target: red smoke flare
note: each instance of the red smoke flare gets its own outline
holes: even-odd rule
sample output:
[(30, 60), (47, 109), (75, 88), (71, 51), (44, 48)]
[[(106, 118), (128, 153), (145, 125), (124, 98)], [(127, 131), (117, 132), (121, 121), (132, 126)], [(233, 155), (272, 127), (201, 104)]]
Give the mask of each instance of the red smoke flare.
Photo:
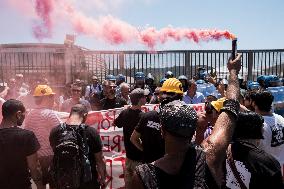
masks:
[(138, 42), (143, 44), (152, 49), (158, 44), (162, 44), (170, 40), (178, 41), (186, 39), (193, 42), (198, 43), (201, 41), (206, 41), (228, 39), (233, 39), (234, 35), (228, 31), (213, 29), (204, 29), (200, 30), (196, 29), (166, 27), (159, 30), (152, 27), (149, 27), (141, 30), (123, 21), (111, 16), (107, 16), (96, 19), (88, 17), (82, 11), (77, 10), (71, 0), (35, 0), (34, 8), (36, 12), (40, 22), (33, 26), (33, 32), (35, 37), (40, 40), (52, 36), (52, 31), (54, 22), (53, 18), (63, 18), (63, 20), (70, 23), (74, 31), (82, 35), (87, 35), (101, 39), (111, 44), (123, 44), (131, 42)]
[(35, 37), (40, 40), (44, 38), (51, 37), (52, 35), (52, 21), (51, 16), (53, 8), (53, 1), (51, 0), (36, 0), (35, 3), (35, 10), (38, 16), (41, 20), (41, 22), (40, 23), (36, 23), (33, 27), (33, 32)]

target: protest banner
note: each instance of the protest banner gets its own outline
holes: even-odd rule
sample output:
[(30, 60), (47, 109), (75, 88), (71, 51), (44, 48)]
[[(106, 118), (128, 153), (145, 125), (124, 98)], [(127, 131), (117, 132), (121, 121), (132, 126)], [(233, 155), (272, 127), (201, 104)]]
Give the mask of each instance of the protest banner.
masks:
[[(122, 128), (118, 128), (113, 125), (115, 119), (126, 106), (124, 108), (120, 108), (107, 110), (103, 111), (95, 111), (89, 112), (87, 117), (86, 124), (92, 127), (96, 128), (101, 137), (103, 148), (103, 152), (106, 162), (108, 176), (107, 179), (107, 188), (112, 189), (125, 188), (124, 177), (124, 172), (123, 172), (125, 164), (125, 157), (126, 159), (125, 152), (124, 143), (123, 132)], [(150, 104), (142, 107), (142, 111), (147, 112), (152, 110), (159, 111), (159, 104), (151, 105)], [(197, 112), (201, 112), (205, 111), (204, 107), (204, 103), (200, 103), (202, 104), (197, 104), (191, 105)], [(69, 114), (65, 112), (57, 112), (62, 121), (66, 120)]]

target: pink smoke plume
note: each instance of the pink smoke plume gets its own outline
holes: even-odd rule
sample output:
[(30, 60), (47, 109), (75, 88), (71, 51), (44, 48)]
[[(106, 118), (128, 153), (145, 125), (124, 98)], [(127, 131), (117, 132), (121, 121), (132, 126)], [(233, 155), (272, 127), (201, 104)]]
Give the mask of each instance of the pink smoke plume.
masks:
[(178, 41), (186, 39), (193, 42), (198, 43), (202, 41), (206, 41), (226, 39), (233, 39), (234, 35), (227, 30), (207, 29), (198, 30), (198, 29), (166, 27), (158, 30), (153, 27), (148, 27), (142, 30), (114, 17), (110, 16), (100, 17), (96, 19), (89, 17), (77, 9), (75, 5), (69, 0), (35, 0), (34, 8), (36, 12), (40, 22), (33, 27), (33, 32), (35, 37), (40, 40), (44, 38), (51, 37), (54, 24), (54, 18), (62, 18), (71, 25), (73, 30), (78, 34), (91, 36), (105, 41), (111, 44), (124, 44), (132, 42), (138, 42), (152, 49), (154, 49), (157, 44), (163, 44), (170, 40)]
[(37, 14), (37, 15), (40, 19), (40, 23), (36, 23), (33, 27), (33, 33), (36, 38), (40, 40), (44, 38), (51, 37), (52, 35), (52, 21), (51, 16), (53, 9), (53, 4), (54, 4), (53, 0), (36, 0), (35, 3), (35, 10)]

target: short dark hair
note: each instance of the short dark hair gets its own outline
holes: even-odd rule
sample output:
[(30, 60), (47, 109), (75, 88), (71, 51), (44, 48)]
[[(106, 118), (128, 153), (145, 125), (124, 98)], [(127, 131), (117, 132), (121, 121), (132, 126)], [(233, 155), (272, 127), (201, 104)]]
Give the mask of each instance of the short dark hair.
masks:
[(140, 99), (144, 97), (144, 92), (145, 92), (144, 90), (140, 88), (137, 88), (135, 89), (131, 92), (129, 96), (130, 96), (130, 100), (132, 105), (138, 105), (138, 104), (140, 100)]
[(187, 83), (188, 87), (190, 88), (192, 84), (195, 84), (197, 82), (195, 80), (191, 79), (192, 80), (188, 80)]
[(271, 92), (267, 91), (260, 91), (256, 93), (254, 98), (251, 99), (255, 102), (255, 104), (258, 108), (260, 111), (269, 112), (271, 110), (273, 101), (274, 99), (274, 97)]
[(9, 118), (13, 116), (16, 112), (20, 111), (25, 112), (25, 108), (22, 102), (18, 100), (12, 99), (11, 99), (7, 100), (7, 101), (3, 103), (2, 108), (2, 113), (3, 119)]
[(88, 113), (88, 110), (86, 106), (81, 104), (77, 104), (75, 105), (71, 108), (70, 116), (71, 115), (76, 114), (81, 116), (81, 117), (85, 116), (83, 115)]
[(252, 111), (247, 111), (245, 112), (240, 112), (238, 116), (238, 120), (237, 121), (235, 130), (233, 135), (233, 139), (238, 139), (236, 138), (243, 139), (263, 139), (262, 129), (263, 127), (264, 120), (262, 116)]

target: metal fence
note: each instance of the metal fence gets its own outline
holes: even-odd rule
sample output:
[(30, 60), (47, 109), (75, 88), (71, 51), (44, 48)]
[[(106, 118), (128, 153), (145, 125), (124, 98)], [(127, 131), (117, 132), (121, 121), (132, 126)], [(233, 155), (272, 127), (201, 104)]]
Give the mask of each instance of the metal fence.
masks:
[[(198, 67), (204, 67), (209, 73), (213, 68), (217, 71), (217, 76), (221, 78), (226, 78), (228, 73), (226, 65), (231, 53), (230, 51), (222, 50), (212, 50), (210, 51), (160, 51), (156, 52), (136, 51), (110, 52), (112, 51), (89, 51), (88, 54), (98, 57), (105, 62), (106, 68), (106, 73), (116, 75), (121, 73), (127, 76), (127, 82), (132, 83), (134, 74), (138, 71), (142, 71), (146, 74), (151, 73), (155, 76), (157, 80), (161, 79), (168, 70), (172, 71), (176, 76), (185, 75), (191, 79), (196, 73)], [(277, 75), (280, 77), (284, 77), (284, 49), (282, 50), (247, 50), (239, 51), (242, 55), (242, 68), (240, 73), (245, 79), (252, 80), (256, 80), (256, 77), (260, 75)], [(93, 65), (87, 68), (96, 67)], [(103, 78), (104, 74), (99, 76)], [(90, 61), (89, 64), (93, 64)]]
[[(230, 56), (230, 51), (223, 50), (185, 51), (159, 51), (155, 52), (139, 51), (90, 51), (76, 48), (75, 50), (66, 47), (64, 50), (53, 50), (48, 51), (42, 50), (33, 50), (33, 52), (24, 50), (10, 51), (0, 50), (0, 77), (2, 81), (6, 81), (17, 73), (23, 73), (25, 78), (40, 77), (48, 77), (53, 85), (62, 85), (77, 78), (88, 80), (91, 75), (97, 75), (102, 81), (107, 74), (111, 74), (116, 75), (120, 73), (126, 75), (127, 82), (134, 83), (134, 74), (138, 71), (154, 75), (157, 81), (163, 78), (165, 72), (169, 70), (173, 72), (175, 76), (186, 75), (189, 79), (195, 75), (198, 67), (204, 67), (209, 72), (215, 67), (218, 77), (224, 78), (228, 75), (226, 64)], [(251, 80), (255, 80), (258, 75), (268, 75), (272, 74), (280, 77), (284, 77), (284, 49), (276, 49), (274, 50), (243, 50), (238, 52), (242, 54), (243, 66), (240, 74), (246, 79)]]

